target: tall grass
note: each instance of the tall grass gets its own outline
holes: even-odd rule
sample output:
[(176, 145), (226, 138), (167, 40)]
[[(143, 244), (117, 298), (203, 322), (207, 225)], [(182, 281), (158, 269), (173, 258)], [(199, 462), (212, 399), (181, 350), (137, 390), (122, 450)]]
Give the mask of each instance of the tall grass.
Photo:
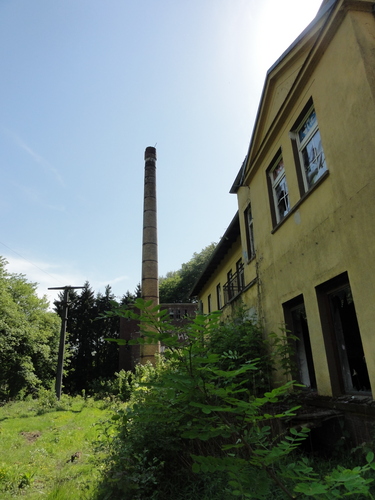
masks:
[(5, 404), (0, 409), (0, 499), (5, 500), (16, 498), (35, 499), (45, 498), (49, 500), (89, 499), (93, 497), (100, 474), (100, 461), (103, 457), (103, 452), (98, 452), (96, 444), (100, 430), (99, 421), (109, 418), (111, 411), (106, 404), (81, 397), (71, 398), (65, 397), (58, 403), (51, 392), (46, 391), (39, 399)]

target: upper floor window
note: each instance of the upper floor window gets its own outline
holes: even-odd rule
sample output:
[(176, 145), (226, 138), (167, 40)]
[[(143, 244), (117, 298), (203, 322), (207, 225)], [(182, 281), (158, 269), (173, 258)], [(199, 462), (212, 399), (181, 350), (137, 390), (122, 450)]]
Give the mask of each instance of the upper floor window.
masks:
[(247, 256), (248, 260), (252, 260), (255, 256), (254, 235), (253, 228), (253, 220), (251, 207), (250, 203), (244, 212), (244, 216), (246, 229), (247, 252)]
[(227, 282), (223, 285), (224, 299), (224, 306), (233, 299), (238, 296), (245, 287), (244, 266), (240, 258), (236, 263), (236, 271), (233, 275), (232, 268), (227, 274)]
[(294, 130), (294, 134), (297, 145), (299, 160), (301, 167), (303, 190), (305, 192), (309, 190), (327, 170), (326, 162), (322, 146), (320, 133), (317, 120), (316, 113), (311, 100), (310, 99), (308, 110), (302, 116)]
[(244, 267), (242, 260), (243, 259), (239, 259), (236, 263), (237, 283), (237, 284), (238, 291), (241, 291), (245, 286)]
[(216, 288), (217, 298), (217, 307), (219, 311), (222, 307), (222, 299), (221, 284), (219, 283)]
[(280, 150), (273, 162), (272, 161), (271, 167), (268, 171), (269, 183), (272, 192), (271, 197), (271, 206), (272, 218), (275, 225), (281, 221), (287, 214), (290, 210), (289, 195), (284, 166), (284, 162)]
[(211, 294), (209, 294), (208, 297), (207, 302), (208, 300), (208, 313), (211, 313), (212, 311), (212, 303)]

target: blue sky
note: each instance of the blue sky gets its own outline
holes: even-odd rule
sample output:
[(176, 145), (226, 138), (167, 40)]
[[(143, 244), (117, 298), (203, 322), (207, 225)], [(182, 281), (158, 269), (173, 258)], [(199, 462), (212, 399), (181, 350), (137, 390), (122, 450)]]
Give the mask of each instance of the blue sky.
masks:
[(322, 0), (105, 0), (0, 0), (0, 57), (2, 72), (0, 84), (0, 160), (2, 175), (0, 207), (0, 252), (9, 262), (9, 271), (24, 273), (31, 280), (39, 283), (39, 294), (47, 293), (47, 288), (68, 285), (81, 286), (87, 279), (97, 293), (110, 283), (117, 297), (134, 290), (141, 277), (141, 265), (144, 156), (145, 147), (156, 145), (158, 157), (157, 166), (159, 251), (159, 275), (178, 269), (205, 246), (220, 239), (237, 209), (236, 200), (229, 190), (246, 154), (266, 72), (273, 63), (315, 16)]

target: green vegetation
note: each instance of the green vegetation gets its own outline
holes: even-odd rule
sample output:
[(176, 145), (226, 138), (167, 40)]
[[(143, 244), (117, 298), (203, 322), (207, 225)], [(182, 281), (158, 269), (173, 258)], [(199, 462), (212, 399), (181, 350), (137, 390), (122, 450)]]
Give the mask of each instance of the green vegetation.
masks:
[(216, 243), (212, 243), (198, 253), (194, 253), (192, 257), (187, 263), (183, 263), (180, 270), (176, 271), (168, 272), (165, 277), (159, 277), (159, 289), (160, 303), (177, 303), (192, 302), (192, 298), (190, 297), (190, 293), (195, 283), (211, 257), (216, 247)]
[(8, 403), (0, 408), (0, 499), (5, 500), (16, 498), (35, 499), (45, 498), (49, 500), (89, 499), (94, 497), (96, 487), (100, 477), (100, 462), (103, 458), (103, 452), (98, 451), (97, 442), (101, 427), (97, 424), (104, 419), (108, 419), (110, 411), (104, 403), (80, 397), (72, 398), (65, 396), (59, 403), (51, 391), (42, 391), (39, 399)]
[[(299, 408), (287, 403), (293, 381), (275, 389), (265, 389), (269, 383), (272, 366), (267, 354), (267, 347), (261, 339), (259, 326), (246, 318), (238, 318), (231, 324), (221, 325), (219, 315), (199, 316), (181, 332), (176, 331), (166, 320), (166, 313), (138, 299), (136, 306), (142, 311), (141, 324), (143, 328), (139, 343), (160, 341), (168, 348), (164, 358), (154, 368), (150, 365), (139, 368), (130, 384), (131, 392), (128, 404), (118, 410), (115, 422), (117, 434), (112, 443), (112, 454), (106, 462), (105, 481), (110, 499), (198, 499), (222, 500), (231, 498), (280, 499), (303, 498), (327, 499), (350, 497), (358, 499), (371, 498), (370, 487), (374, 477), (374, 454), (369, 452), (361, 464), (353, 468), (336, 465), (316, 468), (314, 460), (298, 453), (298, 448), (308, 435), (309, 429), (289, 427), (288, 420)], [(130, 310), (117, 311), (126, 317), (135, 317)], [(280, 356), (285, 353), (285, 343), (280, 343)], [(184, 342), (178, 341), (178, 333), (184, 333)], [(239, 327), (242, 331), (241, 340), (238, 335)]]
[[(108, 286), (104, 295), (95, 296), (88, 283), (80, 294), (71, 294), (68, 353), (70, 362), (65, 388), (73, 393), (92, 394), (97, 398), (64, 396), (58, 402), (51, 388), (55, 373), (60, 323), (58, 316), (48, 310), (47, 300), (36, 297), (35, 284), (27, 282), (24, 276), (6, 273), (4, 260), (0, 258), (0, 401), (4, 402), (0, 409), (0, 498), (6, 500), (13, 498), (60, 500), (82, 499), (89, 500), (175, 500), (282, 499), (292, 498), (326, 500), (345, 497), (356, 499), (374, 498), (373, 480), (375, 476), (374, 454), (370, 451), (360, 459), (355, 467), (342, 455), (333, 463), (300, 454), (300, 445), (308, 435), (309, 429), (291, 426), (290, 419), (298, 409), (293, 381), (275, 389), (272, 383), (275, 360), (290, 380), (293, 371), (291, 345), (282, 331), (265, 342), (260, 327), (241, 310), (232, 322), (222, 323), (220, 314), (198, 315), (193, 322), (179, 329), (169, 323), (167, 313), (137, 298), (135, 305), (141, 312), (140, 318), (125, 306), (135, 298), (129, 294), (117, 303)], [(135, 373), (125, 372), (116, 373), (118, 356), (117, 345), (125, 342), (117, 338), (119, 315), (140, 321), (142, 335), (129, 343), (161, 342), (167, 349), (155, 365), (138, 366)], [(213, 248), (208, 247), (165, 284), (165, 293), (173, 281), (180, 292), (179, 300), (187, 300), (186, 292), (192, 285)], [(112, 343), (106, 342), (106, 337), (115, 337)], [(55, 304), (57, 312), (61, 306), (58, 300)]]
[[(106, 337), (119, 337), (119, 319), (115, 317), (106, 317), (102, 314), (117, 308), (122, 304), (126, 304), (133, 301), (136, 297), (128, 292), (120, 302), (116, 301), (110, 286), (106, 287), (104, 294), (95, 294), (87, 281), (79, 294), (74, 290), (70, 291), (68, 320), (67, 324), (68, 340), (69, 362), (64, 379), (64, 391), (70, 394), (80, 394), (83, 390), (90, 394), (94, 394), (100, 386), (107, 383), (114, 375), (118, 368), (118, 351), (117, 346), (105, 341)], [(61, 293), (59, 299), (54, 302), (56, 312), (60, 315), (63, 308), (63, 294)]]
[(18, 397), (30, 393), (34, 393), (41, 387), (49, 387), (50, 383), (54, 376), (57, 363), (58, 342), (60, 329), (60, 320), (57, 315), (48, 310), (48, 302), (45, 298), (40, 300), (36, 293), (36, 284), (28, 282), (23, 275), (6, 272), (6, 261), (0, 256), (0, 396), (0, 400)]
[[(49, 304), (46, 298), (39, 298), (36, 292), (36, 284), (29, 282), (24, 275), (11, 273), (6, 270), (7, 262), (0, 256), (0, 402), (17, 399), (22, 399), (28, 395), (35, 396), (41, 388), (48, 389), (55, 380), (61, 324), (61, 317), (63, 293), (55, 303), (55, 312), (49, 311)], [(110, 287), (106, 287), (104, 294), (95, 295), (87, 281), (80, 294), (72, 290), (70, 294), (64, 372), (64, 391), (69, 394), (94, 393), (113, 379), (118, 368), (118, 347), (105, 341), (105, 337), (117, 337), (119, 330), (119, 318), (99, 317), (106, 311), (110, 311), (124, 304), (131, 303), (140, 292), (139, 286), (134, 295), (128, 292), (120, 301), (116, 301)]]

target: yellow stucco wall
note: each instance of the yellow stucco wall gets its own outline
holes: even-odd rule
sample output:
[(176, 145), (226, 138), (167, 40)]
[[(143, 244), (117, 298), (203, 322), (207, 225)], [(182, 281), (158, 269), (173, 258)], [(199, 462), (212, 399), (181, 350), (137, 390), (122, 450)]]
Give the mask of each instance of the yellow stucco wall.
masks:
[(208, 313), (208, 296), (211, 295), (212, 312), (218, 310), (217, 297), (217, 286), (220, 282), (221, 287), (222, 299), (224, 298), (223, 286), (227, 281), (227, 274), (231, 269), (234, 275), (236, 271), (236, 263), (242, 256), (241, 240), (239, 236), (223, 259), (212, 277), (205, 285), (199, 295), (199, 299), (202, 301), (204, 314)]
[[(320, 394), (332, 395), (332, 389), (315, 287), (347, 271), (353, 296), (372, 389), (375, 390), (375, 344), (374, 340), (375, 316), (375, 271), (374, 267), (375, 247), (374, 223), (375, 219), (375, 121), (374, 88), (375, 20), (371, 13), (349, 11), (320, 55), (303, 87), (298, 86), (288, 113), (274, 127), (274, 133), (268, 135), (265, 129), (262, 141), (262, 153), (252, 165), (245, 187), (239, 190), (238, 197), (241, 233), (243, 229), (243, 213), (250, 198), (252, 206), (256, 252), (256, 264), (260, 282), (258, 289), (261, 309), (266, 331), (275, 331), (284, 320), (282, 304), (303, 293), (307, 316), (318, 389)], [(301, 202), (290, 136), (291, 128), (311, 96), (314, 103), (329, 175)], [(273, 231), (268, 194), (266, 171), (280, 146), (283, 155), (292, 211), (279, 227)], [(246, 270), (247, 276), (254, 272), (254, 262), (250, 262)]]
[[(269, 73), (247, 160), (245, 180), (237, 192), (239, 213), (240, 235), (200, 293), (207, 313), (207, 297), (211, 293), (213, 310), (217, 308), (216, 285), (226, 283), (229, 269), (235, 270), (238, 259), (242, 257), (245, 267), (245, 288), (240, 298), (250, 312), (256, 310), (259, 319), (263, 322), (266, 334), (278, 330), (285, 320), (283, 305), (302, 295), (305, 308), (318, 392), (323, 395), (338, 394), (337, 374), (332, 369), (332, 353), (323, 324), (327, 322), (322, 307), (322, 285), (346, 273), (350, 284), (372, 391), (375, 391), (375, 229), (375, 19), (371, 11), (371, 2), (353, 2), (348, 0), (336, 2), (332, 15), (325, 15), (277, 66)], [(301, 195), (290, 134), (296, 121), (311, 98), (313, 100), (328, 172), (310, 191)], [(274, 227), (271, 213), (267, 177), (267, 171), (280, 148), (283, 156), (291, 210), (282, 222)], [(255, 258), (248, 260), (244, 212), (250, 202), (252, 207), (255, 254)], [(224, 308), (224, 315), (232, 315), (234, 307), (230, 304)]]
[[(265, 133), (270, 127), (293, 84), (301, 68), (305, 61), (308, 54), (316, 40), (319, 30), (323, 23), (325, 18), (322, 18), (320, 21), (309, 34), (302, 47), (298, 46), (289, 56), (284, 58), (277, 66), (274, 70), (271, 70), (265, 88), (265, 94), (266, 98), (263, 103), (261, 111), (261, 118), (259, 125), (261, 132)], [(258, 146), (255, 143), (255, 148)]]

